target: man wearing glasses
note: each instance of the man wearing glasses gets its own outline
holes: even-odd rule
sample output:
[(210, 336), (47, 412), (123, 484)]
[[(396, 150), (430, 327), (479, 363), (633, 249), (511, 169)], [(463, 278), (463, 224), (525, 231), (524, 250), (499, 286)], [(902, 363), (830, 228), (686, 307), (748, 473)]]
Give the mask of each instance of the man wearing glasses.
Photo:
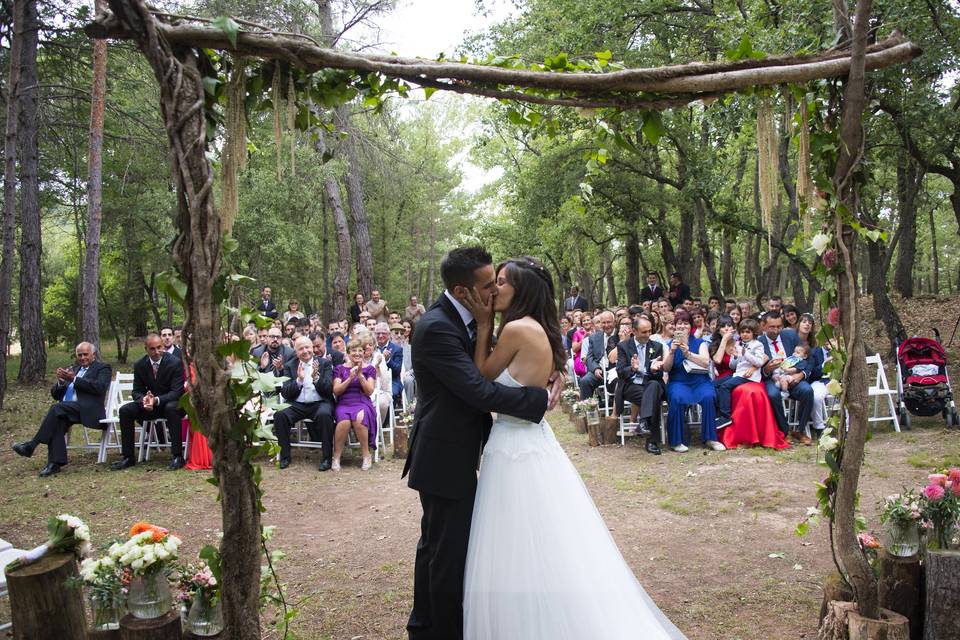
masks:
[(282, 375), (284, 363), (297, 355), (291, 348), (281, 344), (282, 334), (279, 328), (271, 327), (268, 331), (266, 348), (260, 353), (259, 369), (261, 373), (267, 373), (272, 371), (277, 376)]

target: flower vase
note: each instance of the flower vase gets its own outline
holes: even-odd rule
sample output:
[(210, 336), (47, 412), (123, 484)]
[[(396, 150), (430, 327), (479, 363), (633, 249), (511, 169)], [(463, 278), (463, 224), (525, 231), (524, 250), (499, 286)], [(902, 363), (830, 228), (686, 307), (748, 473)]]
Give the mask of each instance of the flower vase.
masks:
[(168, 580), (162, 571), (157, 571), (150, 574), (141, 576), (134, 576), (130, 582), (127, 600), (127, 608), (134, 617), (144, 619), (158, 618), (164, 615), (172, 608), (172, 596)]
[(92, 626), (94, 630), (101, 631), (114, 630), (119, 629), (119, 621), (123, 614), (122, 602), (114, 598), (100, 596), (96, 594), (91, 594), (90, 599), (91, 614), (93, 622)]
[(224, 628), (221, 602), (218, 598), (215, 603), (211, 597), (199, 592), (193, 599), (187, 617), (187, 628), (196, 636), (205, 637), (218, 635)]
[(595, 423), (599, 422), (599, 413), (598, 409), (587, 409), (586, 412), (587, 421), (590, 423)]
[(886, 538), (885, 545), (889, 553), (894, 556), (901, 557), (909, 557), (918, 553), (920, 549), (920, 534), (918, 525), (914, 522), (903, 522), (890, 519), (886, 524), (885, 529)]

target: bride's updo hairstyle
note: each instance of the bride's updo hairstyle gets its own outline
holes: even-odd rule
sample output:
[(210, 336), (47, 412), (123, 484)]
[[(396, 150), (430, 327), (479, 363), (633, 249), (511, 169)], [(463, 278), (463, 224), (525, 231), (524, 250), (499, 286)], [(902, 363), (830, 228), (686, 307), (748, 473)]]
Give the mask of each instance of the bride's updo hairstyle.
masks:
[(553, 369), (559, 371), (564, 371), (566, 367), (566, 357), (561, 338), (561, 332), (555, 297), (555, 290), (551, 276), (540, 261), (533, 257), (526, 256), (505, 261), (496, 267), (497, 276), (503, 273), (507, 282), (515, 289), (509, 306), (502, 314), (498, 336), (508, 322), (529, 316), (541, 324), (547, 335), (553, 355)]

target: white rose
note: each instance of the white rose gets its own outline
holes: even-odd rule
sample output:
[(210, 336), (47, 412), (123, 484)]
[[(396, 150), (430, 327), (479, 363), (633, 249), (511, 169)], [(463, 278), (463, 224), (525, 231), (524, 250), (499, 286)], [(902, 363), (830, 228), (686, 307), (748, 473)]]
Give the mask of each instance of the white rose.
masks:
[(160, 546), (156, 551), (156, 558), (162, 561), (170, 558), (170, 554), (165, 547)]
[(831, 379), (829, 383), (825, 386), (828, 393), (832, 396), (837, 397), (842, 393), (842, 385), (839, 381), (835, 379)]
[(811, 241), (811, 244), (817, 255), (822, 255), (832, 241), (831, 235), (821, 233), (814, 236)]
[(837, 447), (839, 442), (838, 439), (828, 435), (824, 435), (819, 439), (820, 448), (826, 451), (831, 451)]
[(144, 565), (147, 566), (152, 565), (156, 561), (156, 557), (151, 550), (147, 550), (143, 555), (142, 558)]
[(90, 539), (90, 535), (89, 528), (85, 525), (81, 525), (74, 530), (74, 536), (78, 539), (83, 541), (87, 541)]
[(134, 571), (138, 571), (140, 568), (144, 566), (144, 561), (141, 559), (137, 559), (132, 562), (130, 566)]
[(100, 565), (105, 568), (112, 568), (116, 565), (112, 557), (104, 557), (99, 560)]

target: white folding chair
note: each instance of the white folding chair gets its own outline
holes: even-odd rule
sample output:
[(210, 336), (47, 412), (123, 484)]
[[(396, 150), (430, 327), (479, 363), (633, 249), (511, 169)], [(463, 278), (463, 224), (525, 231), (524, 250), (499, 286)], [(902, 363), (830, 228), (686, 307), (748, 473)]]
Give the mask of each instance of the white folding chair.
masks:
[[(891, 388), (888, 382), (881, 358), (879, 354), (865, 357), (867, 365), (875, 365), (877, 369), (874, 384), (868, 388), (868, 398), (874, 398), (873, 416), (867, 419), (869, 423), (892, 421), (896, 432), (900, 432), (899, 418), (896, 409), (896, 390)], [(880, 414), (881, 399), (884, 399), (888, 410), (888, 415), (884, 416)]]

